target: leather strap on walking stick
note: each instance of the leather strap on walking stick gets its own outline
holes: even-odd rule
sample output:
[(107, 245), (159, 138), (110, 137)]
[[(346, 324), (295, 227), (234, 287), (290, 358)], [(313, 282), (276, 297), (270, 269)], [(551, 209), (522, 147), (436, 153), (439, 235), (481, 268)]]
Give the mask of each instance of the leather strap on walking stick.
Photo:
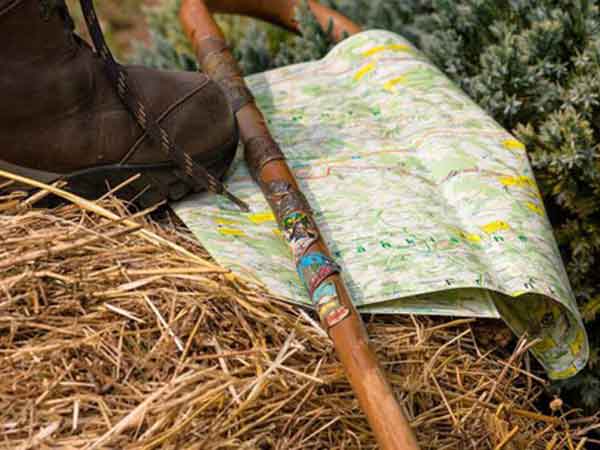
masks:
[(224, 40), (215, 38), (211, 36), (207, 36), (202, 39), (203, 43), (202, 47), (204, 52), (200, 64), (204, 72), (208, 74), (211, 79), (219, 84), (221, 88), (227, 97), (234, 112), (238, 111), (247, 104), (254, 101), (254, 97), (246, 85), (243, 79), (238, 72), (234, 68), (238, 65), (233, 57), (227, 44)]

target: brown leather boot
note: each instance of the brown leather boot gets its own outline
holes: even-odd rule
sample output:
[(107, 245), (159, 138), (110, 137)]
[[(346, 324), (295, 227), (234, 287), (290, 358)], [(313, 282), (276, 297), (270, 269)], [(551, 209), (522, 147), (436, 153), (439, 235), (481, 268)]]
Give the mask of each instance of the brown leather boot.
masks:
[[(232, 161), (238, 141), (237, 125), (229, 103), (220, 88), (202, 73), (160, 71), (139, 67), (106, 68), (106, 54), (101, 58), (73, 32), (72, 22), (63, 0), (0, 0), (0, 136), (0, 168), (45, 182), (66, 179), (70, 189), (87, 197), (96, 197), (137, 173), (142, 174), (139, 179), (120, 192), (125, 198), (137, 197), (144, 206), (165, 199), (179, 199), (192, 190), (197, 191), (206, 188), (223, 194), (223, 188), (219, 181)], [(126, 83), (117, 76), (119, 69), (125, 74), (127, 90), (117, 92), (115, 84)]]

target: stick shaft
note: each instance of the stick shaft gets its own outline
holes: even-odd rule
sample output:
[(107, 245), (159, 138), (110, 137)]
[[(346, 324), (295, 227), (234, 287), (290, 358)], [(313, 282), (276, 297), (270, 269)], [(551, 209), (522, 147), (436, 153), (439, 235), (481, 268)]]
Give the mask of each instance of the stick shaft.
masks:
[[(317, 305), (324, 328), (328, 331), (351, 386), (382, 450), (419, 450), (412, 430), (370, 346), (362, 320), (353, 305), (348, 291), (315, 224), (310, 209), (300, 191), (296, 180), (271, 136), (259, 109), (243, 90), (245, 86), (240, 69), (224, 44), (222, 32), (214, 21), (205, 2), (201, 0), (183, 0), (180, 17), (186, 33), (193, 43), (200, 63), (210, 77), (220, 82), (239, 107), (237, 115), (248, 164), (254, 177), (261, 187), (285, 235), (287, 220), (303, 217), (316, 234), (302, 234), (299, 228), (293, 228), (293, 233), (286, 234), (290, 244), (298, 235), (306, 238), (300, 241), (310, 244), (299, 251), (294, 247), (300, 274), (307, 273), (305, 281), (314, 302), (318, 296), (318, 290), (327, 287), (337, 295), (321, 297), (329, 301)], [(221, 2), (211, 1), (211, 5), (221, 4), (227, 12), (267, 11), (272, 2), (257, 0), (238, 2), (242, 8), (234, 9), (237, 3), (232, 0), (225, 0)], [(302, 265), (313, 255), (319, 256), (316, 266)], [(293, 6), (295, 1), (275, 0), (273, 4)], [(262, 6), (262, 10), (256, 8), (252, 9), (252, 5)], [(319, 270), (311, 271), (314, 266)], [(302, 267), (308, 267), (303, 273)]]
[[(237, 14), (257, 18), (274, 24), (295, 32), (299, 32), (298, 24), (295, 17), (296, 7), (300, 2), (295, 0), (205, 0), (205, 4), (211, 12)], [(342, 40), (345, 34), (354, 34), (361, 31), (359, 26), (341, 14), (312, 0), (307, 3), (319, 23), (324, 30), (328, 29), (330, 20), (333, 26), (332, 34), (336, 42)]]

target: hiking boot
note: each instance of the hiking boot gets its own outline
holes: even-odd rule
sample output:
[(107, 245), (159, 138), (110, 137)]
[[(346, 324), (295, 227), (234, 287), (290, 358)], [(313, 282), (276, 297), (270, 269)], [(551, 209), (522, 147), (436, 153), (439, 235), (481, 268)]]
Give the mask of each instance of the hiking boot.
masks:
[[(132, 66), (107, 67), (106, 53), (111, 54), (105, 46), (102, 58), (73, 32), (73, 24), (63, 0), (0, 0), (0, 60), (3, 66), (0, 81), (0, 169), (48, 183), (61, 179), (67, 180), (69, 190), (89, 198), (95, 198), (138, 173), (140, 177), (116, 194), (129, 199), (136, 197), (144, 207), (165, 199), (178, 200), (189, 192), (207, 188), (222, 193), (221, 179), (232, 162), (238, 142), (237, 124), (232, 110), (219, 86), (200, 73), (161, 71)], [(126, 82), (116, 75), (120, 69), (126, 77)], [(207, 179), (198, 180), (198, 172)]]

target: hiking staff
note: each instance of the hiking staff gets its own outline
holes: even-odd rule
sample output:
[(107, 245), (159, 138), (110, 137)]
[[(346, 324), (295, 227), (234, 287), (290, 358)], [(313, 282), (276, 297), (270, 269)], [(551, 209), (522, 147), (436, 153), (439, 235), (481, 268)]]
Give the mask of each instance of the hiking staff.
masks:
[[(198, 59), (204, 71), (223, 88), (236, 114), (245, 151), (245, 158), (251, 174), (262, 190), (293, 253), (299, 276), (307, 288), (320, 317), (322, 325), (333, 341), (337, 354), (345, 369), (348, 379), (371, 426), (378, 443), (383, 450), (417, 450), (418, 446), (412, 430), (370, 346), (364, 325), (352, 302), (347, 288), (340, 275), (341, 269), (334, 261), (317, 227), (310, 207), (287, 164), (280, 148), (271, 136), (264, 119), (244, 81), (242, 74), (224, 39), (222, 32), (212, 17), (208, 5), (226, 12), (239, 12), (258, 16), (295, 29), (296, 25), (291, 20), (296, 2), (283, 0), (265, 1), (260, 0), (239, 2), (228, 0), (223, 1), (183, 0), (180, 16), (185, 32), (193, 45)], [(310, 7), (318, 10), (320, 21), (335, 17), (340, 38), (345, 24), (356, 31), (360, 28), (348, 20), (314, 2), (310, 2)], [(270, 12), (276, 6), (277, 15)]]
[[(299, 33), (299, 27), (296, 18), (296, 8), (300, 2), (296, 0), (252, 0), (248, 1), (232, 0), (205, 0), (204, 2), (211, 13), (218, 13), (235, 14), (257, 18), (280, 26), (292, 32)], [(361, 27), (343, 15), (314, 1), (308, 0), (308, 6), (323, 29), (327, 30), (331, 20), (332, 28), (332, 36), (337, 43), (347, 35), (355, 34), (361, 31)]]

